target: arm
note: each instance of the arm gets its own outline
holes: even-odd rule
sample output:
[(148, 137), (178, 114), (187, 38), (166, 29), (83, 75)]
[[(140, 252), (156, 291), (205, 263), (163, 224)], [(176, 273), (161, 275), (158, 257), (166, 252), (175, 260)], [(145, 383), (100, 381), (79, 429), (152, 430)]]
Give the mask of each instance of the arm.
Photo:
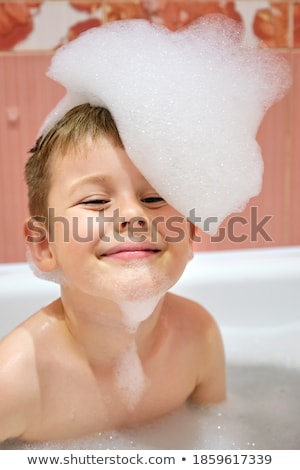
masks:
[(194, 403), (205, 404), (213, 404), (221, 402), (226, 399), (226, 372), (224, 350), (221, 335), (218, 326), (211, 316), (209, 315), (206, 321), (206, 332), (204, 340), (205, 345), (202, 351), (203, 357), (201, 361), (201, 370), (198, 377), (197, 384), (190, 398)]
[(15, 438), (21, 435), (26, 429), (34, 411), (33, 402), (34, 391), (36, 388), (36, 376), (32, 361), (32, 345), (22, 332), (15, 331), (0, 342), (0, 442), (10, 438)]
[(23, 414), (20, 408), (17, 403), (18, 399), (18, 392), (15, 388), (15, 385), (11, 379), (9, 374), (0, 373), (0, 394), (1, 398), (0, 403), (0, 442), (5, 440), (11, 438), (17, 437), (24, 432), (25, 428), (25, 422)]

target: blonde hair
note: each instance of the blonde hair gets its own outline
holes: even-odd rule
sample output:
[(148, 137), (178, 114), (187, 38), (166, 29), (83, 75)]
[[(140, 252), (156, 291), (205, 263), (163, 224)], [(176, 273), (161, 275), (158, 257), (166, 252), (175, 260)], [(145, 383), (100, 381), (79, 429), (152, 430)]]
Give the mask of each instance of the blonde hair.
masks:
[(50, 170), (52, 157), (58, 154), (62, 156), (66, 154), (69, 150), (73, 150), (88, 136), (94, 139), (101, 137), (106, 137), (110, 139), (114, 145), (124, 148), (117, 128), (112, 116), (107, 109), (100, 107), (95, 107), (86, 103), (73, 108), (64, 115), (45, 136), (41, 136), (36, 142), (35, 146), (30, 150), (31, 156), (27, 162), (25, 168), (25, 177), (28, 188), (28, 203), (31, 216), (43, 216), (47, 218), (48, 205), (47, 202), (51, 181), (51, 174)]

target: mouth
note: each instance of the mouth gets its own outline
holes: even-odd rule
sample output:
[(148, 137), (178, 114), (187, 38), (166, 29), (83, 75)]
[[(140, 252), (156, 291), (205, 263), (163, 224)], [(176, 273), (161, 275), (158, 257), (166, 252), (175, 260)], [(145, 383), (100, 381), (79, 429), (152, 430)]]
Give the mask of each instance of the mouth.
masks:
[(100, 256), (107, 258), (125, 260), (129, 260), (147, 258), (155, 255), (162, 250), (155, 245), (150, 243), (128, 243), (124, 242), (108, 250)]

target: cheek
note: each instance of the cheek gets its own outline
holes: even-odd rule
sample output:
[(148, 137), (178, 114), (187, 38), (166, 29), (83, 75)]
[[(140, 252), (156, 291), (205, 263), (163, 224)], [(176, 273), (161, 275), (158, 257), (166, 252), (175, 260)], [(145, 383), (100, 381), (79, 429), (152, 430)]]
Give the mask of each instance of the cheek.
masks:
[(91, 229), (85, 224), (77, 224), (73, 225), (70, 220), (64, 218), (64, 222), (57, 223), (52, 232), (52, 236), (50, 239), (51, 250), (55, 258), (58, 266), (63, 269), (68, 269), (68, 266), (80, 266), (82, 262), (82, 256), (91, 251), (95, 245), (95, 235)]
[[(157, 230), (162, 234), (166, 242), (168, 243), (184, 245), (185, 243), (188, 244), (190, 239), (190, 228), (188, 223), (184, 217), (180, 215), (170, 215), (172, 216), (162, 218), (164, 219), (160, 220), (157, 226)], [(154, 232), (156, 228), (154, 225)]]
[(91, 215), (83, 217), (79, 216), (75, 214), (67, 217), (65, 216), (57, 216), (49, 220), (49, 225), (50, 241), (57, 243), (67, 243), (72, 244), (90, 243), (99, 240), (104, 235), (104, 228), (101, 219), (96, 215)]
[(112, 215), (108, 215), (103, 212), (95, 212), (94, 214), (83, 217), (72, 217), (72, 221), (70, 224), (71, 231), (70, 232), (70, 237), (73, 242), (80, 243), (97, 243), (101, 240), (101, 243), (111, 243), (121, 241), (117, 235), (119, 229), (119, 225)]
[(165, 239), (168, 244), (170, 254), (171, 253), (173, 261), (173, 275), (178, 278), (179, 278), (185, 269), (186, 266), (191, 257), (191, 239), (190, 226), (184, 218), (184, 222), (181, 216), (175, 216), (177, 217), (169, 218), (169, 222), (166, 226), (165, 235)]
[(102, 235), (100, 226), (97, 222), (97, 216), (89, 216), (84, 218), (73, 217), (72, 220), (70, 238), (73, 243), (77, 243), (79, 244), (83, 243), (87, 244), (99, 239)]

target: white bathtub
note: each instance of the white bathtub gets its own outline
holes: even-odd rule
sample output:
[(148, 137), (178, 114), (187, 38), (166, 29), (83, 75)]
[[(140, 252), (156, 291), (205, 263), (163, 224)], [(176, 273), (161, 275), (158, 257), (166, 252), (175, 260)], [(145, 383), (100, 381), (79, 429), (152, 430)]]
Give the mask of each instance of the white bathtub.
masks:
[[(155, 424), (138, 431), (131, 431), (66, 443), (52, 444), (54, 448), (143, 449), (244, 449), (248, 448), (267, 449), (300, 449), (300, 247), (279, 248), (206, 253), (198, 253), (189, 264), (183, 277), (173, 289), (173, 291), (202, 303), (215, 317), (221, 329), (224, 341), (228, 367), (228, 403), (207, 410), (203, 410), (187, 407)], [(0, 264), (0, 338), (41, 306), (59, 296), (58, 285), (37, 279), (26, 264)], [(15, 446), (21, 445), (10, 443), (1, 446)]]

